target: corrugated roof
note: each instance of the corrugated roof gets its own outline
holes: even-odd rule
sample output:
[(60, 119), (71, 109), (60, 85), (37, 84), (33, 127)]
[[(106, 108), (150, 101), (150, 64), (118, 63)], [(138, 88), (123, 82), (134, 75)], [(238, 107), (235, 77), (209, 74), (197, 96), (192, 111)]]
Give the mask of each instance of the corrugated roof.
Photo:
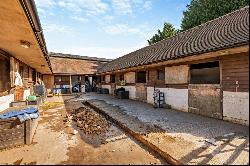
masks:
[(101, 58), (93, 57), (84, 56), (76, 55), (69, 54), (57, 53), (51, 52), (50, 51), (49, 56), (54, 57), (64, 58), (75, 59), (89, 60), (93, 61), (108, 62), (112, 61), (112, 59)]
[(130, 53), (105, 64), (102, 68), (98, 70), (98, 73), (106, 72), (149, 64), (162, 61), (174, 59), (181, 58), (188, 56), (209, 52), (242, 45), (249, 43), (249, 6), (246, 7), (225, 15), (213, 20), (190, 29), (183, 32), (179, 33), (175, 36), (165, 39), (150, 46), (145, 47)]

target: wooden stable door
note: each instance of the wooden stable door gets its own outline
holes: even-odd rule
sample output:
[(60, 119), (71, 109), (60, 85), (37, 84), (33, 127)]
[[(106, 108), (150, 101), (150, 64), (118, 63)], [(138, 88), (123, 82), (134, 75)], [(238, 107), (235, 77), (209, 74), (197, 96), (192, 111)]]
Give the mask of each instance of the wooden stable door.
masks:
[(188, 98), (189, 112), (197, 114), (215, 118), (220, 119), (222, 119), (223, 114), (222, 113), (222, 93), (221, 88), (219, 84), (190, 84), (188, 88)]

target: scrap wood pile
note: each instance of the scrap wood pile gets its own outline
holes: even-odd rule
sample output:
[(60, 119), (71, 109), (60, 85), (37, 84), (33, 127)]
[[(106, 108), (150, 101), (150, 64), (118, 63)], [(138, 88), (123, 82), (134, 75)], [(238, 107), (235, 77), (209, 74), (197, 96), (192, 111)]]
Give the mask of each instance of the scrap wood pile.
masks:
[(85, 106), (74, 110), (71, 112), (72, 116), (72, 120), (74, 120), (79, 128), (86, 134), (96, 134), (98, 135), (102, 133), (107, 131), (110, 125), (110, 122), (109, 122), (103, 117), (90, 108)]

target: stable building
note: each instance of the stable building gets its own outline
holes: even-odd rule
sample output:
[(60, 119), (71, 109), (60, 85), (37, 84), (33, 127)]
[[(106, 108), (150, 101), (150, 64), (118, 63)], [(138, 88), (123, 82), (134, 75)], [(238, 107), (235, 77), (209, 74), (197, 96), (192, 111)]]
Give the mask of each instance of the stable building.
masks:
[[(41, 26), (36, 9), (34, 1), (30, 0), (11, 0), (0, 3), (0, 111), (2, 111), (9, 107), (10, 103), (14, 101), (20, 100), (24, 100), (32, 93), (32, 89), (38, 78), (42, 78), (42, 74), (52, 74), (52, 69), (49, 60), (48, 54)], [(17, 76), (20, 78), (19, 82), (15, 80)], [(19, 88), (17, 84), (22, 84)]]
[[(51, 89), (57, 88), (61, 90), (61, 94), (68, 94), (76, 92), (85, 92), (85, 81), (88, 80), (91, 86), (93, 82), (93, 80), (97, 81), (96, 74), (98, 68), (99, 68), (106, 63), (111, 61), (111, 59), (100, 58), (75, 55), (68, 54), (56, 53), (51, 52), (49, 55), (50, 55), (50, 61), (52, 68), (53, 74), (47, 74), (43, 75), (43, 81), (47, 89)], [(81, 88), (74, 88), (75, 86), (79, 86)]]
[[(242, 124), (249, 125), (249, 8), (248, 6), (241, 9), (190, 29), (179, 33), (175, 36), (166, 39), (149, 46), (142, 48), (114, 60), (106, 64), (98, 70), (99, 80), (99, 87), (109, 89), (110, 93), (114, 95), (114, 90), (123, 86), (129, 93), (129, 98), (146, 102), (153, 104), (153, 100), (154, 88), (158, 89), (165, 94), (165, 103), (169, 105), (174, 109), (197, 114)], [(126, 84), (121, 85), (122, 80), (125, 80)]]

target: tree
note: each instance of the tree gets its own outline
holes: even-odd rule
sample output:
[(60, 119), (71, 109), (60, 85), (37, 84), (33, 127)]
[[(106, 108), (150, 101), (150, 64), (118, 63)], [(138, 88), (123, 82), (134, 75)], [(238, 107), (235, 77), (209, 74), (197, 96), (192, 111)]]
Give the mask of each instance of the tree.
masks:
[(166, 38), (168, 38), (177, 34), (179, 30), (175, 29), (173, 25), (169, 23), (164, 23), (164, 26), (162, 31), (158, 30), (158, 34), (157, 32), (152, 38), (148, 40), (149, 45), (153, 45), (152, 44), (162, 40)]
[(186, 30), (206, 22), (226, 14), (243, 7), (249, 4), (248, 0), (192, 0), (190, 4), (191, 5), (187, 5), (187, 10), (183, 12), (183, 16), (184, 15), (182, 20), (181, 27), (182, 30)]

